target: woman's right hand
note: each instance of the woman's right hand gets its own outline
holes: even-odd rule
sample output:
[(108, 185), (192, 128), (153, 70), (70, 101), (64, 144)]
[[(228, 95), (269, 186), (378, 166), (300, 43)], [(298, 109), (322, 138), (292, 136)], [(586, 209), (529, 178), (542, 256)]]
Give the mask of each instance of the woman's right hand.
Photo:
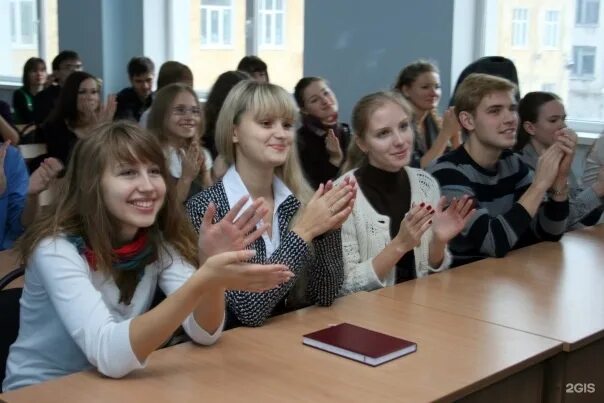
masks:
[(535, 172), (533, 182), (542, 191), (547, 191), (552, 186), (558, 175), (560, 164), (564, 155), (564, 153), (559, 144), (556, 142), (549, 147), (539, 158)]
[(315, 237), (333, 229), (339, 228), (351, 213), (356, 195), (356, 183), (353, 178), (347, 178), (342, 184), (335, 186), (330, 181), (325, 185), (321, 184), (311, 199), (305, 207), (293, 229), (299, 236), (307, 242), (312, 241)]
[(405, 216), (401, 222), (398, 233), (393, 240), (401, 252), (406, 253), (416, 247), (420, 244), (422, 235), (428, 230), (432, 224), (432, 217), (434, 213), (434, 209), (432, 206), (422, 203), (412, 207)]
[(294, 275), (286, 266), (277, 264), (265, 265), (248, 263), (247, 261), (256, 255), (254, 250), (240, 250), (221, 253), (209, 258), (205, 262), (196, 273), (197, 276), (201, 276), (215, 286), (222, 289), (260, 292), (272, 289), (290, 280)]

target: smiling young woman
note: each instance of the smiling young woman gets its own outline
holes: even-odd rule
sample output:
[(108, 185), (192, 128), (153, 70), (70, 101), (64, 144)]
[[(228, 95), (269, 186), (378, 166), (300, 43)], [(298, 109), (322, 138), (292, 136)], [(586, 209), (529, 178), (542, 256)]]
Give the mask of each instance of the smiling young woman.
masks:
[[(76, 145), (60, 191), (40, 219), (30, 226), (17, 245), (17, 249), (26, 264), (25, 285), (21, 302), (19, 336), (10, 349), (3, 390), (11, 390), (90, 368), (95, 368), (104, 375), (117, 378), (144, 366), (150, 353), (164, 343), (181, 324), (194, 343), (213, 344), (221, 334), (225, 310), (224, 289), (259, 291), (270, 289), (289, 280), (292, 275), (283, 264), (260, 265), (244, 263), (255, 254), (250, 251), (224, 249), (208, 258), (198, 256), (195, 234), (183, 213), (182, 205), (176, 200), (173, 186), (168, 179), (166, 161), (158, 141), (135, 124), (122, 122), (104, 124)], [(207, 235), (208, 225), (202, 225), (203, 242), (210, 246), (220, 240), (216, 235)], [(149, 310), (157, 286), (168, 296), (155, 307)], [(250, 218), (257, 212), (253, 209), (244, 213)], [(247, 234), (236, 229), (235, 234)]]
[[(321, 185), (313, 195), (300, 170), (294, 140), (297, 112), (289, 94), (281, 87), (271, 84), (246, 80), (240, 82), (230, 91), (220, 112), (216, 128), (216, 142), (218, 151), (230, 166), (222, 180), (190, 199), (186, 206), (194, 227), (199, 228), (204, 220), (212, 220), (215, 215), (222, 220), (243, 196), (251, 204), (256, 203), (261, 211), (261, 237), (250, 246), (257, 251), (255, 262), (280, 263), (289, 267), (296, 276), (291, 281), (262, 293), (227, 291), (227, 328), (239, 325), (259, 326), (270, 316), (311, 304), (330, 305), (339, 292), (343, 277), (342, 253), (339, 228), (350, 212), (355, 195), (354, 183), (345, 182), (342, 186)], [(226, 245), (238, 244), (238, 240), (224, 236)]]

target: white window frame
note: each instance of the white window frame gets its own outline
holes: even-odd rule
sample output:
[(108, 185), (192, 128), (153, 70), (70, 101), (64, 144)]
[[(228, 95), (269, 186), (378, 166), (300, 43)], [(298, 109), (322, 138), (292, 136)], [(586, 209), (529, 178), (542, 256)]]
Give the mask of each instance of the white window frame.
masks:
[[(15, 14), (13, 19), (11, 15), (6, 19), (9, 20), (11, 35), (11, 49), (36, 49), (39, 44), (39, 22), (37, 9), (38, 9), (37, 0), (9, 0), (9, 9), (14, 6)], [(31, 3), (33, 13), (32, 34), (32, 43), (23, 43), (23, 34), (21, 12), (22, 7), (21, 6), (22, 3)], [(12, 34), (13, 28), (16, 34), (16, 40), (13, 39)]]
[[(467, 52), (465, 62), (461, 63), (461, 60), (456, 60), (458, 67), (452, 77), (452, 83), (456, 81), (459, 73), (466, 65), (480, 57), (490, 55), (496, 52), (496, 42), (499, 31), (497, 30), (487, 29), (487, 27), (497, 27), (500, 23), (497, 13), (497, 4), (496, 0), (457, 0), (455, 3), (456, 17), (454, 22), (454, 26), (473, 26), (473, 37), (471, 34), (466, 38), (460, 34), (460, 43), (454, 44), (454, 47), (461, 49), (466, 49), (468, 42), (472, 42), (473, 51)], [(567, 124), (574, 130), (578, 132), (581, 144), (590, 144), (604, 132), (604, 120), (594, 120), (567, 119)], [(472, 13), (468, 13), (468, 8), (471, 8)], [(460, 20), (464, 24), (457, 24)]]
[[(544, 11), (543, 18), (543, 32), (542, 47), (547, 50), (560, 50), (560, 28), (561, 14), (560, 10), (556, 9), (548, 9)], [(553, 15), (557, 16), (555, 20), (548, 20), (548, 16), (549, 17)]]
[[(599, 11), (601, 6), (601, 0), (576, 0), (576, 6), (575, 13), (576, 11), (575, 20), (575, 26), (586, 26), (590, 27), (599, 25)], [(588, 8), (588, 3), (596, 3), (598, 6), (598, 12), (595, 14), (597, 19), (596, 22), (584, 22), (587, 14)], [(581, 18), (581, 21), (578, 19)]]
[[(530, 10), (524, 7), (517, 7), (512, 10), (512, 26), (511, 35), (512, 33), (511, 44), (512, 48), (517, 49), (522, 49), (527, 48), (529, 40), (529, 32)], [(520, 19), (519, 12), (524, 14), (524, 18)]]
[[(232, 49), (234, 46), (234, 16), (235, 8), (232, 0), (229, 0), (230, 5), (226, 6), (218, 5), (205, 5), (204, 0), (200, 0), (201, 38), (201, 42), (200, 47), (203, 49)], [(218, 34), (219, 40), (216, 42), (211, 42), (211, 17), (212, 12), (218, 13)], [(229, 35), (230, 39), (230, 43), (226, 43), (225, 38), (224, 15), (225, 11), (230, 11), (230, 30)], [(205, 43), (203, 42), (204, 34), (204, 29), (208, 31), (206, 37), (210, 42)], [(203, 20), (203, 10), (206, 10), (206, 21)]]
[[(281, 0), (281, 8), (277, 9), (277, 0), (271, 0), (272, 6), (270, 9), (266, 8), (267, 0), (257, 0), (258, 2), (256, 18), (258, 22), (258, 26), (257, 35), (259, 48), (263, 50), (270, 49), (283, 49), (286, 42), (286, 0)], [(281, 43), (277, 42), (276, 30), (278, 17), (280, 17), (282, 21)], [(267, 34), (267, 26), (265, 23), (268, 17), (270, 17), (270, 31), (271, 33), (269, 41), (265, 41)]]
[[(586, 80), (591, 80), (595, 78), (595, 74), (597, 59), (597, 46), (584, 46), (578, 45), (572, 47), (573, 61), (574, 64), (571, 73), (571, 79)], [(593, 49), (594, 68), (593, 72), (589, 74), (585, 74), (581, 72), (577, 73), (576, 70), (582, 71), (583, 67), (583, 56), (592, 56), (591, 50)]]

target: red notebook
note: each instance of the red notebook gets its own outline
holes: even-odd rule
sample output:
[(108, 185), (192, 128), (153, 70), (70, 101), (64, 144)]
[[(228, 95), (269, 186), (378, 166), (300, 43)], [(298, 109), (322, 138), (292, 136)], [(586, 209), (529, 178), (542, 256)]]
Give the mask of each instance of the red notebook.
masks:
[(338, 325), (307, 334), (303, 336), (303, 344), (307, 345), (339, 355), (373, 366), (379, 365), (383, 363), (416, 351), (417, 347), (416, 343), (381, 333), (347, 323), (343, 323)]

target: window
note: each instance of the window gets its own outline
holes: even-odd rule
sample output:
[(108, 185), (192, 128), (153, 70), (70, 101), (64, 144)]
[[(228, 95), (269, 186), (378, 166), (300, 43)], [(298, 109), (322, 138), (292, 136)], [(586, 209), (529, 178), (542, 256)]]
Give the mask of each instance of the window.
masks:
[(576, 0), (576, 25), (594, 25), (598, 24), (599, 20), (599, 12), (600, 0)]
[(10, 0), (10, 25), (11, 41), (12, 47), (30, 48), (37, 46), (37, 21), (36, 2), (33, 0)]
[(258, 28), (259, 38), (259, 43), (260, 47), (282, 47), (284, 43), (284, 15), (285, 17), (284, 6), (285, 0), (259, 0), (258, 14), (259, 30)]
[[(590, 0), (536, 0), (529, 2), (535, 9), (520, 5), (522, 1), (496, 0), (482, 1), (483, 8), (477, 8), (474, 43), (477, 58), (481, 56), (500, 55), (512, 60), (516, 68), (521, 96), (532, 91), (547, 91), (556, 93), (563, 99), (568, 117), (569, 126), (578, 132), (601, 133), (604, 129), (604, 52), (602, 47), (604, 43), (604, 24), (596, 25), (598, 12), (602, 16), (603, 11), (598, 1)], [(530, 24), (537, 19), (531, 17), (534, 10), (539, 10), (540, 27), (539, 40), (530, 37), (535, 30)], [(592, 24), (584, 28), (579, 22)]]
[(596, 55), (596, 47), (592, 46), (573, 46), (573, 62), (572, 73), (574, 77), (583, 78), (594, 78)]
[(233, 8), (230, 0), (201, 0), (201, 43), (202, 47), (207, 47), (211, 48), (218, 47), (232, 47), (232, 26)]
[(555, 49), (559, 47), (559, 32), (560, 16), (560, 12), (556, 10), (546, 10), (544, 17), (544, 26), (543, 47), (551, 49)]
[(524, 8), (513, 8), (512, 31), (512, 47), (526, 47), (528, 40), (528, 9)]

